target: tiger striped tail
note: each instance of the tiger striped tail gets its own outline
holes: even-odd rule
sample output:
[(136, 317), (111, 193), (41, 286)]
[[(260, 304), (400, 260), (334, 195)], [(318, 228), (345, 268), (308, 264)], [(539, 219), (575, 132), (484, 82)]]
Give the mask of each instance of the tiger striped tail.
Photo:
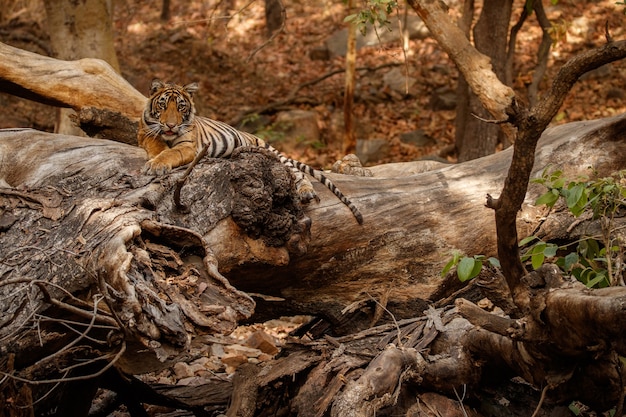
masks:
[(335, 184), (320, 171), (315, 169), (304, 163), (287, 157), (267, 143), (263, 145), (269, 150), (277, 154), (284, 165), (287, 162), (295, 167), (302, 172), (311, 176), (324, 185), (344, 204), (350, 209), (358, 223), (361, 225), (363, 224), (363, 217), (358, 209), (339, 189)]

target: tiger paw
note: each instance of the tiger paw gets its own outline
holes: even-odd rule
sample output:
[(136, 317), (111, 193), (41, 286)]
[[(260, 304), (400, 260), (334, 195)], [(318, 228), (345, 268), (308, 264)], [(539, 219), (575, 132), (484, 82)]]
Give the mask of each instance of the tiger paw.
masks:
[(300, 200), (302, 204), (307, 204), (314, 200), (317, 202), (321, 201), (320, 200), (316, 193), (314, 191), (312, 187), (313, 186), (302, 186), (297, 190)]
[(154, 158), (146, 162), (146, 163), (142, 169), (142, 173), (150, 175), (162, 175), (171, 171), (172, 167), (168, 164), (162, 163), (155, 160), (157, 158)]

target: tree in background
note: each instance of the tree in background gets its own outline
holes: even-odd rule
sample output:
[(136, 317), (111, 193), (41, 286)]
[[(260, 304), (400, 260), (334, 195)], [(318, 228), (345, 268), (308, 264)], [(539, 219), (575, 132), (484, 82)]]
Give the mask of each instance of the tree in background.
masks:
[[(119, 73), (119, 65), (114, 47), (114, 40), (112, 28), (112, 2), (105, 0), (88, 0), (77, 2), (70, 0), (45, 0), (45, 6), (47, 17), (48, 31), (55, 57), (66, 60), (75, 60), (83, 58), (100, 58), (107, 62)], [(68, 116), (74, 110), (66, 109), (58, 109), (55, 131), (59, 133), (82, 135), (82, 130), (74, 125)]]

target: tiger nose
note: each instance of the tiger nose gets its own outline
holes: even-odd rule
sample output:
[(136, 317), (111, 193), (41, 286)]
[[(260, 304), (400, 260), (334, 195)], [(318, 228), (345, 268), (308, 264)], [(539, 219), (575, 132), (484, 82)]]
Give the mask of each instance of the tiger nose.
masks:
[(167, 122), (166, 125), (168, 127), (171, 129), (175, 127), (176, 125), (176, 123)]

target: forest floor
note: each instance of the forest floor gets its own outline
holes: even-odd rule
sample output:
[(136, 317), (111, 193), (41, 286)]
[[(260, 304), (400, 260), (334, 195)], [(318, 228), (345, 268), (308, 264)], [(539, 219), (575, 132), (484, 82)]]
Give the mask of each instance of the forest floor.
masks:
[[(345, 3), (333, 0), (305, 1), (285, 1), (287, 19), (283, 30), (268, 43), (263, 2), (245, 0), (172, 2), (170, 19), (165, 22), (160, 19), (161, 1), (131, 1), (115, 3), (114, 25), (116, 48), (123, 76), (142, 93), (147, 94), (151, 80), (157, 78), (182, 84), (197, 81), (202, 88), (196, 97), (198, 114), (232, 123), (255, 118), (255, 111), (284, 100), (299, 86), (333, 71), (337, 73), (300, 90), (297, 95), (301, 104), (289, 107), (315, 111), (321, 136), (313, 140), (273, 144), (290, 156), (317, 167), (326, 168), (342, 156), (344, 68), (346, 58), (339, 56), (318, 57), (330, 35), (344, 28)], [(434, 110), (430, 104), (436, 91), (455, 91), (458, 74), (453, 64), (432, 38), (410, 40), (405, 54), (399, 40), (361, 48), (358, 53), (357, 67), (377, 70), (358, 72), (354, 111), (358, 139), (386, 139), (390, 145), (388, 154), (375, 163), (405, 161), (436, 155), (453, 145), (455, 110)], [(553, 25), (552, 33), (555, 40), (542, 86), (544, 91), (562, 64), (575, 54), (604, 43), (606, 23), (615, 39), (624, 38), (624, 7), (611, 0), (587, 2), (561, 0), (555, 5), (546, 4), (546, 11)], [(626, 111), (626, 65), (618, 62), (592, 72), (575, 86), (553, 122), (560, 123), (611, 116)], [(0, 16), (0, 42), (52, 56), (45, 27), (45, 10), (40, 0), (11, 0)], [(32, 127), (49, 131), (54, 129), (55, 111), (49, 107), (0, 94), (0, 127)], [(513, 87), (524, 98), (534, 70), (541, 31), (533, 15), (528, 19), (518, 37)], [(382, 79), (393, 68), (385, 65), (394, 65), (414, 81), (406, 94), (393, 91)], [(400, 142), (400, 134), (418, 129), (434, 140), (424, 147)], [(278, 111), (286, 106), (278, 106), (264, 115), (270, 124)], [(518, 1), (513, 21), (519, 17), (524, 1)], [(273, 135), (270, 127), (264, 131), (271, 138), (280, 142), (280, 135)], [(390, 25), (398, 26), (398, 16), (390, 16)], [(454, 163), (454, 153), (446, 155)]]

